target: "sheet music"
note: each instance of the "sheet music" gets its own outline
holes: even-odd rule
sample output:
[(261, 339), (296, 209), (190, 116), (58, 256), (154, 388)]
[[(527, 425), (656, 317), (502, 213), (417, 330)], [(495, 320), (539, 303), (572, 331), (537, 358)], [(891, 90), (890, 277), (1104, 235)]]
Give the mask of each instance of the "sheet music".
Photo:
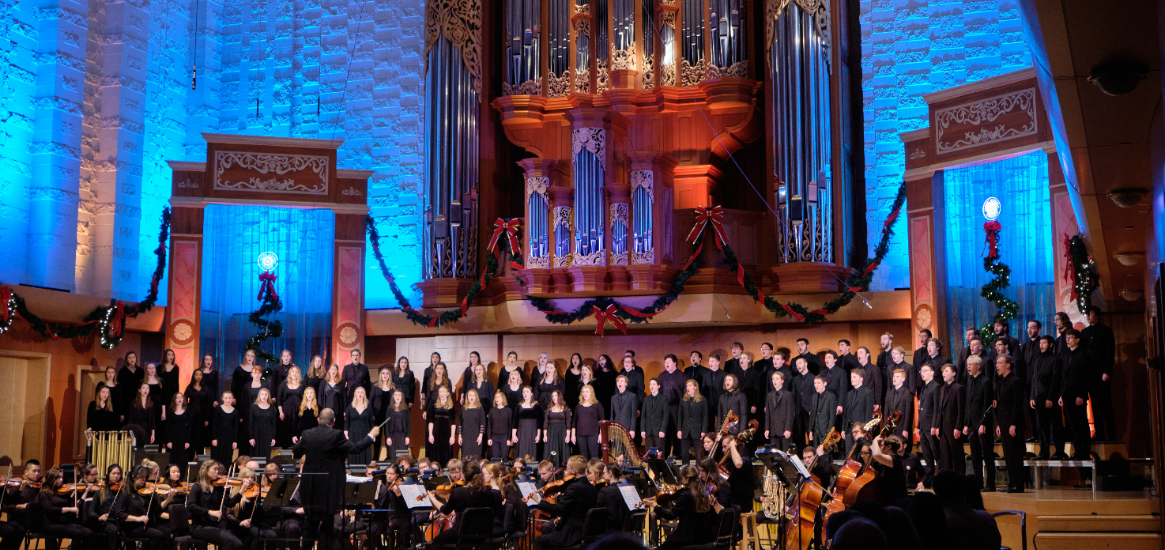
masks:
[[(525, 498), (538, 490), (533, 482), (525, 481), (521, 481), (516, 483), (520, 491), (523, 498)], [(535, 505), (541, 500), (539, 495), (535, 495), (529, 499), (528, 504)]]
[(642, 500), (635, 486), (633, 485), (619, 485), (618, 487), (623, 498), (628, 507), (629, 510), (634, 510), (638, 507)]
[(347, 474), (346, 477), (346, 483), (355, 483), (359, 484), (362, 483), (366, 483), (374, 481), (374, 478), (370, 477), (358, 477)]
[(792, 462), (798, 473), (801, 477), (807, 479), (811, 477), (809, 472), (799, 457), (793, 454), (789, 454), (788, 456), (791, 462)]
[(402, 484), (398, 485), (403, 499), (409, 509), (431, 507), (431, 503), (428, 498), (417, 499), (423, 496), (427, 493), (423, 484)]

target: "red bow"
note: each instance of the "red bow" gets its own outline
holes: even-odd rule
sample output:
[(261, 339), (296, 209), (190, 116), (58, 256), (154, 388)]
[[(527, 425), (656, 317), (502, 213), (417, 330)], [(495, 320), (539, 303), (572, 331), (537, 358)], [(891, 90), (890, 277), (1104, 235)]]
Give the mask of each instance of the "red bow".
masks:
[(989, 248), (988, 258), (998, 257), (998, 252), (997, 248), (999, 231), (1001, 230), (1001, 224), (997, 221), (989, 221), (984, 224), (984, 229), (986, 233), (986, 243)]
[(261, 288), (257, 300), (262, 300), (265, 293), (269, 292), (271, 296), (272, 302), (278, 299), (274, 286), (274, 282), (276, 279), (276, 275), (269, 271), (260, 274), (259, 279), (261, 282)]
[(605, 310), (601, 309), (597, 306), (592, 306), (593, 314), (596, 317), (597, 323), (596, 335), (603, 336), (605, 323), (608, 321), (625, 335), (627, 332), (627, 326), (616, 314), (617, 308), (614, 304), (610, 304)]
[(498, 240), (504, 234), (506, 237), (512, 254), (520, 254), (520, 248), (517, 237), (517, 232), (520, 225), (520, 219), (513, 219), (507, 220), (499, 217), (494, 223), (495, 229), (487, 249), (500, 258), (501, 251), (497, 247)]
[(113, 317), (108, 328), (108, 335), (115, 338), (121, 335), (125, 320), (125, 303), (119, 300), (115, 302), (114, 308), (115, 308)]
[[(713, 207), (704, 207), (702, 206), (695, 209), (697, 214), (696, 221), (686, 240), (693, 243), (702, 235), (707, 225), (711, 224), (713, 228), (715, 237), (715, 242), (719, 250), (723, 253), (723, 246), (726, 241), (722, 226), (723, 218), (723, 208), (719, 206)], [(686, 270), (691, 263), (702, 252), (703, 242), (701, 242), (700, 246), (695, 250), (682, 270)]]

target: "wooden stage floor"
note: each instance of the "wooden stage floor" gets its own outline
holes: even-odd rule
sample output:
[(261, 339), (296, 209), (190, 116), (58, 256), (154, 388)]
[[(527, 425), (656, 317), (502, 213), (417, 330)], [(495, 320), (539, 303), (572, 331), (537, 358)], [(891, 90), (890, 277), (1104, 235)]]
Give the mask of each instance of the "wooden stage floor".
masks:
[[(1151, 496), (1148, 491), (1122, 492), (1094, 492), (1090, 489), (1045, 487), (1018, 494), (1009, 494), (1005, 492), (983, 493), (984, 506), (991, 513), (1007, 510), (1021, 511), (1026, 514), (1027, 548), (1043, 550), (1111, 549), (1116, 550), (1162, 550), (1162, 522), (1160, 500)], [(1014, 549), (1022, 549), (1019, 517), (1011, 516), (997, 518), (1004, 545)]]

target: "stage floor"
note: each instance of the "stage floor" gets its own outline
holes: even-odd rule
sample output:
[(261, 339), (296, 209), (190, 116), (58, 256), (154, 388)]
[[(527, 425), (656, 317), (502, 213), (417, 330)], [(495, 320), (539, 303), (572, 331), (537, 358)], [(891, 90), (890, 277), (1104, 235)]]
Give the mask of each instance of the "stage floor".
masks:
[[(1010, 511), (1021, 511), (1026, 514), (1027, 548), (1043, 550), (1094, 549), (1135, 550), (1160, 550), (1162, 546), (1162, 522), (1160, 500), (1151, 496), (1148, 490), (1124, 492), (1094, 492), (1090, 489), (1046, 487), (1019, 494), (1009, 494), (1005, 492), (983, 493), (984, 506), (989, 512)], [(1022, 548), (1020, 522), (1017, 516), (997, 518), (1004, 545), (1014, 549)]]

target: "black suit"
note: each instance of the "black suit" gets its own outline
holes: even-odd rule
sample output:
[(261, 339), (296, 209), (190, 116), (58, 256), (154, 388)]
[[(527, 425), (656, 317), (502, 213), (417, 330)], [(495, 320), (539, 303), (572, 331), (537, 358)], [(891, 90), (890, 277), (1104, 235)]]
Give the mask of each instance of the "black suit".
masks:
[(580, 476), (568, 484), (555, 503), (550, 503), (544, 500), (538, 503), (538, 508), (543, 510), (558, 518), (553, 532), (535, 538), (533, 546), (534, 550), (568, 547), (579, 543), (583, 537), (586, 512), (595, 506), (597, 499), (597, 491), (593, 484), (584, 476)]
[[(1092, 367), (1096, 371), (1089, 386), (1089, 394), (1092, 404), (1097, 440), (1115, 440), (1117, 436), (1113, 403), (1111, 397), (1111, 384), (1114, 370), (1115, 352), (1115, 337), (1111, 328), (1102, 323), (1084, 328), (1081, 335), (1082, 345), (1087, 348)], [(1106, 373), (1109, 377), (1108, 382), (1101, 379)]]
[(909, 434), (913, 428), (914, 412), (914, 396), (905, 382), (902, 387), (897, 389), (891, 386), (886, 393), (886, 401), (883, 410), (883, 417), (888, 417), (893, 411), (897, 411), (901, 414), (901, 419), (898, 424), (898, 435), (905, 431), (908, 435), (902, 439), (909, 446), (912, 439)]
[[(1029, 396), (1037, 360), (1041, 355), (1039, 343), (1039, 337), (1033, 341), (1025, 335), (1023, 339), (1025, 340), (1020, 346), (1020, 355), (1022, 363), (1022, 369), (1013, 369), (1013, 372), (1019, 376), (1020, 381), (1024, 383), (1025, 397), (1025, 403)], [(1030, 407), (1029, 404), (1025, 404), (1025, 408), (1028, 412), (1030, 424), (1034, 436), (1038, 429), (1038, 425), (1037, 410)]]
[(873, 394), (869, 388), (864, 385), (848, 391), (843, 410), (842, 428), (845, 434), (846, 452), (850, 452), (855, 443), (850, 432), (853, 424), (858, 423), (864, 424), (873, 418)]
[(794, 375), (791, 387), (791, 392), (794, 398), (795, 409), (793, 443), (799, 448), (806, 444), (806, 435), (811, 429), (809, 419), (813, 398), (816, 394), (813, 381), (814, 377), (808, 373), (804, 375), (798, 373)]
[(811, 352), (807, 352), (794, 357), (791, 362), (794, 369), (796, 369), (796, 359), (802, 358), (806, 359), (808, 371), (811, 375), (815, 376), (821, 372), (824, 368), (823, 364), (817, 355)]
[(931, 429), (939, 426), (939, 393), (943, 383), (939, 381), (933, 380), (931, 382), (923, 385), (918, 391), (918, 426), (920, 437), (920, 444), (926, 464), (926, 475), (924, 479), (924, 484), (929, 487), (930, 482), (938, 468), (940, 453), (939, 438), (931, 433)]
[[(1025, 475), (1023, 460), (1026, 448), (1024, 441), (1024, 410), (1027, 406), (1023, 388), (1024, 382), (1017, 374), (1011, 373), (1000, 379), (995, 392), (996, 407), (995, 412), (996, 422), (1001, 434), (1004, 458), (1007, 466), (1009, 488), (1015, 490), (1023, 490)], [(1015, 436), (1010, 435), (1010, 428), (1015, 426)]]
[[(368, 395), (371, 387), (370, 375), (367, 365), (360, 363), (353, 363), (344, 367), (341, 377), (341, 380), (347, 388), (347, 403), (351, 403), (353, 399), (354, 393), (357, 387), (363, 387)], [(343, 411), (335, 411), (338, 415)]]
[(965, 413), (965, 395), (962, 387), (957, 381), (940, 387), (938, 400), (939, 404), (938, 411), (939, 415), (938, 426), (940, 430), (939, 438), (940, 446), (940, 469), (948, 469), (963, 473), (966, 467), (965, 458), (962, 443), (962, 438), (955, 438), (954, 433), (955, 429), (961, 431), (966, 424)]
[(769, 432), (769, 443), (781, 450), (789, 450), (792, 438), (785, 438), (784, 432), (793, 432), (794, 428), (795, 409), (794, 396), (789, 392), (783, 390), (771, 392), (766, 399), (765, 414), (765, 430)]
[(820, 445), (825, 439), (831, 428), (835, 427), (837, 402), (835, 395), (826, 390), (814, 395), (810, 412), (809, 423), (813, 437), (812, 442), (814, 446)]
[[(1063, 409), (1071, 431), (1074, 450), (1074, 456), (1087, 461), (1091, 450), (1091, 436), (1087, 416), (1087, 399), (1090, 381), (1096, 376), (1092, 370), (1087, 352), (1079, 346), (1075, 349), (1066, 351), (1060, 395), (1063, 401)], [(1077, 405), (1076, 400), (1082, 399), (1082, 404)]]
[[(984, 487), (984, 462), (986, 459), (986, 487), (995, 487), (995, 467), (991, 461), (995, 438), (990, 415), (985, 418), (995, 397), (992, 382), (982, 371), (978, 376), (972, 376), (968, 373), (965, 388), (965, 403), (966, 409), (965, 420), (968, 430), (966, 436), (970, 444), (973, 475), (979, 487)], [(978, 433), (981, 425), (985, 428), (982, 434)]]
[(339, 506), (345, 483), (345, 461), (349, 455), (368, 449), (374, 440), (370, 435), (353, 442), (345, 438), (343, 432), (324, 425), (304, 431), (293, 449), (294, 458), (298, 459), (306, 455), (303, 470), (304, 475), (300, 483), (299, 492), (308, 515), (307, 519), (306, 536), (310, 539), (316, 539), (318, 531), (322, 528), (329, 539), (333, 525), (332, 517)]

